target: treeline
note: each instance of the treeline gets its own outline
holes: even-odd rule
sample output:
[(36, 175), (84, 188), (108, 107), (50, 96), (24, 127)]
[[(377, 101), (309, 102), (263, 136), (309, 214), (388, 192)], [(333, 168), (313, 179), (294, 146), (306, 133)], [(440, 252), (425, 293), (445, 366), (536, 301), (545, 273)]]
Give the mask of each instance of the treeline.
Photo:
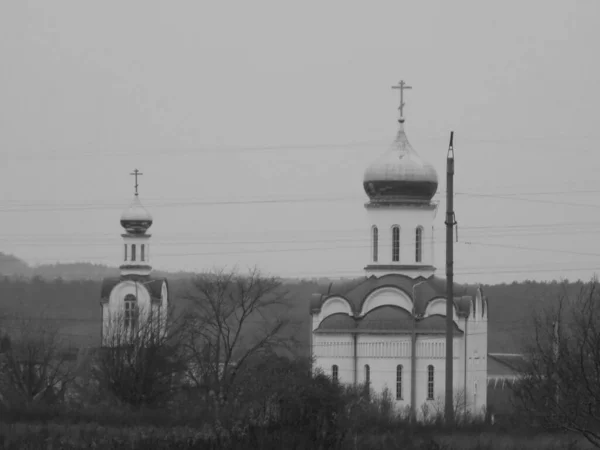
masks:
[[(0, 314), (11, 315), (17, 314), (25, 316), (38, 315), (42, 312), (49, 318), (65, 318), (60, 324), (64, 332), (72, 334), (75, 339), (80, 335), (88, 342), (98, 342), (101, 315), (99, 302), (101, 280), (67, 280), (63, 278), (46, 279), (40, 276), (26, 277), (0, 276)], [(555, 282), (524, 282), (518, 283), (482, 286), (489, 301), (489, 339), (488, 343), (490, 352), (517, 352), (521, 350), (523, 341), (527, 339), (525, 333), (529, 328), (529, 319), (533, 311), (545, 302), (554, 301), (566, 288), (571, 294), (581, 288), (583, 282), (576, 282), (565, 285)], [(298, 319), (306, 323), (305, 334), (305, 341), (308, 342), (308, 323), (310, 319), (307, 305), (311, 294), (327, 288), (324, 284), (306, 280), (294, 282), (287, 281), (285, 285), (289, 292), (289, 300)], [(178, 302), (191, 274), (166, 274), (170, 282), (171, 296), (174, 302)]]

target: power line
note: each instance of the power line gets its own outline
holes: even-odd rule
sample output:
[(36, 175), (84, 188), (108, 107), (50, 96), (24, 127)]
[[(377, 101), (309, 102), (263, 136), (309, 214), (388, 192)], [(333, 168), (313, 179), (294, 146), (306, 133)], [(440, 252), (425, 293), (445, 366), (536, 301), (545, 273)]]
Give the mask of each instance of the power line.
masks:
[[(143, 151), (103, 152), (95, 150), (86, 152), (81, 150), (71, 151), (46, 149), (42, 151), (26, 151), (18, 148), (14, 153), (5, 151), (0, 153), (3, 158), (13, 157), (15, 159), (28, 159), (32, 157), (54, 158), (59, 157), (86, 157), (95, 156), (99, 157), (138, 156), (151, 157), (149, 156), (198, 155), (217, 153), (258, 152), (277, 152), (307, 150), (325, 151), (344, 150), (355, 148), (365, 151), (372, 151), (372, 146), (389, 147), (394, 140), (391, 134), (390, 138), (360, 141), (356, 140), (343, 143), (295, 144), (262, 145), (250, 146), (200, 145), (190, 148), (147, 149)], [(595, 141), (600, 140), (600, 136), (588, 135), (564, 136), (525, 136), (494, 138), (469, 137), (461, 135), (460, 142), (469, 143), (490, 144), (524, 142), (554, 142), (564, 140), (574, 141), (579, 140), (584, 141), (588, 140)], [(418, 141), (446, 141), (446, 136), (437, 136), (419, 137)], [(583, 152), (588, 152), (592, 150), (584, 149), (580, 147)], [(543, 153), (553, 152), (546, 148)], [(555, 151), (563, 151), (562, 148)]]
[[(369, 231), (366, 227), (359, 228), (337, 229), (297, 229), (243, 230), (245, 231), (236, 230), (221, 232), (177, 232), (177, 236), (185, 236), (186, 238), (203, 237), (227, 236), (236, 235), (266, 235), (271, 236), (278, 233), (292, 234), (296, 233), (305, 234), (326, 234), (330, 233), (339, 234), (355, 233), (363, 235)], [(511, 230), (516, 232), (525, 231), (529, 231), (533, 229), (549, 229), (575, 227), (600, 227), (600, 222), (592, 221), (588, 222), (574, 222), (556, 223), (552, 224), (547, 222), (541, 223), (497, 225), (477, 225), (471, 226), (467, 225), (460, 227), (461, 230), (471, 230), (476, 232), (479, 230), (496, 230), (500, 231)], [(68, 240), (71, 241), (75, 238), (87, 239), (94, 238), (99, 238), (104, 239), (105, 236), (120, 237), (118, 232), (92, 232), (88, 233), (68, 233)], [(42, 239), (65, 238), (64, 234), (0, 234), (0, 238), (11, 238)], [(435, 232), (440, 232), (444, 230), (435, 228)], [(166, 242), (158, 239), (157, 242)]]
[[(341, 238), (307, 239), (254, 240), (212, 240), (205, 238), (201, 240), (192, 237), (176, 240), (170, 240), (155, 239), (154, 246), (191, 246), (206, 245), (210, 246), (219, 245), (260, 245), (293, 244), (340, 243), (348, 242), (359, 243), (367, 245), (371, 242), (364, 229), (359, 235)], [(580, 235), (587, 234), (595, 234), (600, 232), (600, 225), (595, 225), (592, 229), (584, 229), (580, 226), (572, 228), (561, 227), (555, 228), (549, 227), (537, 229), (529, 228), (504, 230), (500, 227), (496, 227), (488, 231), (484, 229), (467, 229), (467, 232), (461, 232), (461, 239), (464, 243), (465, 238), (492, 238), (534, 236), (564, 235), (576, 233)], [(59, 235), (55, 237), (23, 236), (16, 239), (12, 236), (0, 236), (0, 240), (24, 247), (49, 246), (62, 247), (88, 247), (112, 245), (120, 241), (120, 236), (116, 233), (111, 237), (92, 237), (73, 239), (68, 239)], [(440, 245), (440, 240), (433, 238), (425, 238), (424, 243)], [(435, 235), (443, 236), (443, 229), (434, 230)], [(414, 245), (414, 242), (407, 244), (401, 244), (401, 246)]]
[[(231, 206), (267, 204), (325, 203), (348, 201), (357, 202), (362, 201), (363, 203), (367, 201), (366, 197), (350, 196), (339, 196), (337, 197), (315, 197), (271, 199), (231, 200), (203, 200), (195, 199), (184, 201), (171, 201), (151, 203), (146, 202), (147, 208), (183, 207), (188, 206)], [(0, 212), (31, 212), (48, 211), (52, 212), (102, 210), (111, 210), (119, 208), (126, 208), (126, 204), (92, 204), (88, 203), (67, 205), (63, 204), (14, 202), (8, 207), (0, 208)], [(562, 195), (580, 193), (596, 193), (600, 190), (565, 191), (497, 194), (490, 193), (456, 192), (456, 196), (477, 197), (550, 204), (555, 205), (576, 206), (581, 207), (600, 208), (600, 205), (576, 203), (550, 200), (523, 198), (519, 196), (536, 195)], [(435, 195), (442, 195), (442, 190)]]

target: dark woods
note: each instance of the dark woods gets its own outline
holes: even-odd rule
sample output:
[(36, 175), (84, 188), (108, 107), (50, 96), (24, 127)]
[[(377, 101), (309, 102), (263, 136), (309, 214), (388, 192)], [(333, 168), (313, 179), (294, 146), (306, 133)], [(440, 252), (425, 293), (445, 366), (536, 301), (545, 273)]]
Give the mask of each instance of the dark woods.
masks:
[[(323, 287), (309, 281), (287, 284), (254, 270), (247, 273), (219, 271), (171, 282), (172, 306), (166, 317), (166, 334), (157, 334), (155, 328), (140, 326), (134, 337), (113, 332), (110, 348), (100, 348), (101, 312), (99, 302), (100, 282), (0, 278), (0, 413), (4, 422), (37, 423), (41, 422), (92, 423), (108, 427), (152, 427), (158, 430), (182, 428), (198, 442), (208, 442), (216, 448), (382, 448), (385, 438), (400, 445), (408, 425), (402, 413), (395, 414), (389, 394), (369, 392), (365, 386), (347, 387), (339, 385), (323, 374), (313, 373), (308, 355), (309, 329), (308, 298)], [(554, 307), (536, 315), (535, 326), (527, 328), (526, 315), (542, 304), (536, 300), (566, 287), (559, 284), (528, 283), (487, 287), (491, 299), (490, 328), (503, 331), (503, 323), (511, 322), (510, 334), (514, 337), (516, 324), (523, 324), (521, 330), (537, 334), (530, 349), (534, 368), (526, 373), (514, 394), (523, 412), (553, 411), (553, 417), (569, 424), (569, 430), (584, 432), (596, 419), (596, 366), (592, 363), (600, 347), (596, 306), (597, 291), (582, 292), (583, 285), (569, 285), (563, 300), (546, 305)], [(511, 344), (491, 335), (490, 351), (502, 351)], [(575, 292), (581, 292), (579, 303), (566, 300)], [(554, 339), (557, 319), (559, 340)], [(578, 380), (576, 385), (557, 381)], [(503, 308), (493, 302), (505, 300)]]

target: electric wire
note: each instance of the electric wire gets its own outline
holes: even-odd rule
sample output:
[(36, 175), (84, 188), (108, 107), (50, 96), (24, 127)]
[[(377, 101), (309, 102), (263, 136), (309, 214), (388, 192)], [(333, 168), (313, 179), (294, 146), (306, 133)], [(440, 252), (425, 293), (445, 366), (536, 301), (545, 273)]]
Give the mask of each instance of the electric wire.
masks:
[[(184, 207), (199, 206), (227, 206), (264, 205), (296, 204), (309, 203), (356, 202), (366, 202), (365, 197), (353, 196), (344, 196), (328, 197), (318, 196), (320, 197), (287, 198), (275, 199), (271, 198), (236, 200), (202, 200), (198, 199), (145, 202), (148, 209), (156, 208)], [(521, 196), (542, 195), (562, 195), (600, 192), (600, 190), (574, 190), (570, 191), (506, 193), (501, 194), (466, 192), (457, 191), (454, 195), (467, 197), (531, 202), (545, 204), (596, 208), (600, 208), (598, 204), (579, 203), (551, 200), (522, 198)], [(44, 211), (57, 212), (103, 210), (111, 210), (125, 207), (125, 204), (104, 204), (96, 202), (65, 204), (14, 202), (7, 207), (0, 208), (0, 212), (39, 212)], [(437, 192), (435, 196), (443, 196), (444, 192)]]

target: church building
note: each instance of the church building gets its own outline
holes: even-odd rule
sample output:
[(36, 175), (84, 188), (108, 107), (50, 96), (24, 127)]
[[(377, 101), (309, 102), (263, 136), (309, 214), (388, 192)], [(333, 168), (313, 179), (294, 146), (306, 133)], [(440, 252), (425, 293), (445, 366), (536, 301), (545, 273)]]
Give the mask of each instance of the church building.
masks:
[(103, 348), (123, 345), (139, 331), (151, 329), (155, 332), (165, 333), (167, 311), (169, 303), (169, 293), (167, 279), (151, 276), (152, 268), (150, 261), (150, 236), (147, 232), (153, 222), (151, 214), (142, 206), (138, 193), (138, 176), (142, 175), (137, 169), (131, 174), (135, 176), (135, 193), (132, 203), (122, 214), (119, 224), (124, 228), (122, 253), (123, 257), (120, 267), (120, 276), (103, 279), (101, 290), (102, 324), (101, 339)]
[[(315, 369), (319, 369), (340, 382), (357, 385), (367, 384), (373, 393), (380, 393), (386, 388), (390, 391), (398, 409), (422, 418), (424, 410), (432, 414), (444, 411), (445, 386), (446, 304), (446, 280), (437, 276), (434, 264), (434, 224), (438, 205), (432, 200), (438, 187), (438, 176), (433, 166), (422, 159), (409, 143), (405, 130), (403, 91), (410, 88), (403, 81), (398, 85), (401, 95), (399, 124), (396, 138), (389, 149), (365, 169), (363, 184), (368, 200), (365, 206), (367, 223), (364, 230), (370, 240), (364, 279), (350, 288), (331, 289), (327, 294), (314, 294), (310, 307), (312, 319), (311, 348)], [(481, 415), (486, 405), (487, 371), (487, 299), (480, 288), (455, 284), (453, 300), (453, 382), (455, 409)]]

